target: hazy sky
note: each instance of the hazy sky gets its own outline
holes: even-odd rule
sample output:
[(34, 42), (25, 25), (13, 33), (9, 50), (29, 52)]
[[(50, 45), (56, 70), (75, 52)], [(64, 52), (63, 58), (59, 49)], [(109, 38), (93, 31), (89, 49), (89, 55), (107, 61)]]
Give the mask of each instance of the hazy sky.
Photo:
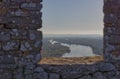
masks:
[(103, 14), (102, 10), (103, 6), (103, 0), (43, 0), (43, 10), (42, 8), (43, 16), (43, 29), (42, 27), (43, 33), (48, 34), (102, 34), (103, 26)]

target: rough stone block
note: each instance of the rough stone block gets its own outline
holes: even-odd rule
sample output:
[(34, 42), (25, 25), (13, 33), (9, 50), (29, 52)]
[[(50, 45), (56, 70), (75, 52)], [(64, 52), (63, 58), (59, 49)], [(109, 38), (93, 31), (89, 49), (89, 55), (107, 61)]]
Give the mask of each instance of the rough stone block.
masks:
[(0, 72), (0, 79), (12, 79), (12, 72), (11, 71), (7, 71), (6, 69), (6, 72), (3, 68), (3, 72)]
[[(35, 63), (38, 63), (40, 60), (41, 59), (41, 52), (40, 51), (30, 51), (30, 52), (23, 52), (21, 53), (21, 57), (25, 58), (22, 61), (20, 60), (21, 62), (20, 63), (22, 63), (23, 62), (23, 64), (26, 64), (26, 61), (36, 64)], [(17, 61), (19, 61), (18, 59)], [(21, 58), (22, 59), (22, 58)], [(25, 62), (25, 63), (24, 63)]]
[(41, 72), (39, 73), (34, 73), (33, 75), (33, 79), (48, 79), (48, 74), (45, 72)]
[(104, 23), (113, 23), (113, 24), (117, 22), (118, 19), (117, 16), (111, 13), (110, 14), (106, 14), (104, 17)]
[(5, 17), (7, 15), (8, 9), (9, 8), (0, 8), (0, 16), (4, 16)]
[(30, 10), (36, 11), (37, 10), (41, 10), (42, 6), (40, 3), (22, 3), (20, 7), (20, 8)]
[(4, 56), (0, 56), (0, 63), (3, 64), (15, 64), (15, 62), (14, 57), (13, 57), (9, 55), (10, 56), (6, 55), (2, 55)]
[[(32, 78), (30, 77), (32, 77), (31, 73), (32, 75), (34, 73), (32, 69), (24, 69), (24, 76), (25, 74), (27, 78), (25, 79), (30, 79), (28, 77)], [(30, 74), (31, 76), (29, 76)], [(30, 64), (30, 66), (31, 66), (31, 65)]]
[(115, 66), (113, 64), (109, 63), (100, 63), (98, 66), (99, 71), (104, 72), (114, 71), (115, 70)]
[[(20, 4), (16, 2), (12, 2), (12, 0), (9, 4), (9, 9), (19, 9), (19, 6)], [(17, 1), (18, 0), (16, 0), (16, 1)]]
[(29, 41), (21, 41), (20, 50), (21, 51), (25, 52), (35, 50), (41, 50), (42, 46), (42, 40), (40, 39), (41, 40), (37, 39), (39, 40)]
[(112, 45), (106, 42), (107, 43), (103, 46), (105, 46), (104, 49), (104, 55), (107, 61), (112, 62), (115, 60), (119, 60), (120, 58), (120, 51), (119, 53), (120, 49), (120, 45), (118, 45), (112, 44)]
[(92, 79), (92, 77), (88, 75), (89, 76), (85, 76), (78, 79)]
[(23, 41), (22, 43), (21, 41), (20, 50), (20, 51), (24, 51), (24, 52), (33, 50), (32, 43), (27, 41)]
[(27, 4), (29, 2), (37, 3), (38, 2), (42, 2), (44, 0), (26, 0)]
[[(10, 71), (11, 70), (13, 70), (17, 67), (16, 64), (0, 64), (0, 69), (6, 69)], [(3, 71), (2, 70), (2, 72), (3, 72)]]
[(105, 13), (112, 13), (116, 14), (119, 9), (119, 6), (118, 5), (114, 5), (114, 6), (111, 4), (108, 3), (104, 6), (103, 11)]
[(39, 11), (28, 11), (28, 16), (31, 18), (35, 19), (36, 17), (36, 19), (39, 18), (37, 19), (42, 18), (42, 13)]
[(44, 69), (41, 67), (36, 67), (34, 70), (35, 74), (36, 73), (44, 72)]
[(24, 9), (16, 9), (18, 10), (11, 9), (11, 11), (10, 9), (8, 13), (9, 17), (24, 17), (37, 18), (41, 18), (42, 16), (41, 17), (42, 13), (38, 10), (39, 11), (32, 11)]
[(51, 73), (50, 75), (50, 79), (60, 79), (60, 78), (59, 74)]
[(42, 20), (40, 18), (36, 19), (38, 18), (34, 19), (36, 18), (24, 17), (20, 17), (18, 18), (8, 18), (10, 19), (10, 23), (6, 25), (8, 26), (5, 27), (12, 29), (17, 29), (15, 28), (20, 29), (31, 29), (35, 30), (36, 28), (36, 30), (42, 27)]
[(108, 35), (106, 34), (111, 35), (120, 35), (120, 28), (115, 27), (117, 28), (113, 27), (105, 27), (104, 30), (104, 34)]
[(11, 3), (22, 3), (26, 1), (27, 0), (10, 0)]
[(22, 30), (16, 29), (12, 29), (10, 30), (11, 38), (14, 40), (23, 40), (27, 39), (27, 34), (28, 36), (27, 30)]
[(7, 41), (9, 42), (4, 42), (2, 47), (3, 51), (17, 51), (19, 48), (19, 41)]
[(17, 10), (13, 10), (9, 11), (9, 15), (12, 17), (28, 17), (29, 15), (27, 10), (23, 10), (19, 9)]
[(108, 44), (116, 45), (120, 45), (120, 35), (110, 35), (109, 37), (108, 35), (108, 40), (106, 40), (110, 43)]
[(6, 19), (9, 17), (3, 16), (5, 17), (0, 17), (0, 23), (3, 24), (9, 23), (9, 19)]
[(24, 73), (22, 72), (24, 72), (23, 68), (18, 68), (14, 71), (14, 75), (13, 78), (16, 79), (24, 79)]
[(94, 78), (92, 79), (107, 79), (107, 77), (102, 74), (103, 73), (98, 72), (94, 74)]
[(1, 42), (5, 41), (9, 41), (10, 39), (10, 37), (9, 30), (2, 30), (1, 28), (0, 33), (0, 40)]
[(42, 40), (43, 36), (42, 38), (42, 32), (40, 31), (30, 30), (28, 31), (29, 35), (29, 39), (34, 41), (35, 40)]

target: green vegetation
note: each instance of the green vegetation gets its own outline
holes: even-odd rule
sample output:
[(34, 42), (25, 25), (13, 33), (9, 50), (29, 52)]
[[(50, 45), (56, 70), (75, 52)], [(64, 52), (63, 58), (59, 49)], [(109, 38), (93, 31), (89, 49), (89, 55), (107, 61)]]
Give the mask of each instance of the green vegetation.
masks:
[(65, 53), (71, 52), (70, 51), (69, 47), (63, 46), (59, 43), (52, 44), (48, 41), (50, 40), (46, 38), (45, 40), (44, 38), (43, 45), (43, 51), (42, 56), (45, 57), (60, 57)]

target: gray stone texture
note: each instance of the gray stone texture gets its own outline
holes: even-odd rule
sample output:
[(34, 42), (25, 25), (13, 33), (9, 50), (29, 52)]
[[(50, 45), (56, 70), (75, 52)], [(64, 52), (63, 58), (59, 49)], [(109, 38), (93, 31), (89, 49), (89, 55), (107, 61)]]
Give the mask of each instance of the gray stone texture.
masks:
[[(40, 29), (42, 26), (42, 13), (41, 11), (42, 7), (42, 3), (41, 5), (42, 0), (0, 0), (0, 79), (41, 79), (39, 78), (44, 79), (45, 76), (48, 77), (44, 74), (45, 73), (48, 74), (44, 71), (34, 72), (37, 66), (36, 66), (39, 61), (40, 61), (41, 57), (41, 52), (40, 52), (42, 48), (42, 32), (37, 30)], [(33, 76), (37, 75), (36, 78)], [(43, 73), (41, 72), (45, 72)]]
[(120, 0), (104, 0), (104, 5), (103, 9), (104, 15), (104, 56), (105, 60), (109, 61), (110, 62), (116, 61), (120, 60), (120, 8), (119, 10), (120, 6)]
[(120, 77), (120, 72), (116, 66), (116, 64), (113, 65), (113, 64), (103, 61), (104, 62), (97, 62), (93, 64), (80, 64), (64, 65), (59, 65), (45, 64), (47, 65), (43, 64), (39, 66), (41, 67), (36, 69), (40, 71), (42, 71), (40, 72), (44, 71), (48, 73), (49, 75), (48, 74), (48, 79), (119, 79)]
[(50, 79), (60, 79), (60, 78), (59, 74), (51, 73), (50, 75)]

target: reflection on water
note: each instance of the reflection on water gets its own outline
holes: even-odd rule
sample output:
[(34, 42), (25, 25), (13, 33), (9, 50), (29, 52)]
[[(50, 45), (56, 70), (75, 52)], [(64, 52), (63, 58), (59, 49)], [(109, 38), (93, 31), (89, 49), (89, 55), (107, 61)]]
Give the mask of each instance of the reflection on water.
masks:
[[(93, 54), (93, 51), (91, 47), (90, 46), (78, 45), (71, 44), (71, 45), (63, 43), (60, 44), (64, 46), (70, 47), (70, 49), (71, 51), (67, 53), (66, 53), (61, 57), (77, 57), (90, 56), (95, 56), (95, 54)], [(56, 41), (51, 40), (49, 41), (53, 44), (57, 43), (61, 43)]]
[(70, 45), (70, 48), (71, 52), (70, 53), (66, 53), (61, 57), (76, 57), (89, 56), (95, 56), (95, 54), (93, 54), (92, 48), (88, 46), (78, 45)]

